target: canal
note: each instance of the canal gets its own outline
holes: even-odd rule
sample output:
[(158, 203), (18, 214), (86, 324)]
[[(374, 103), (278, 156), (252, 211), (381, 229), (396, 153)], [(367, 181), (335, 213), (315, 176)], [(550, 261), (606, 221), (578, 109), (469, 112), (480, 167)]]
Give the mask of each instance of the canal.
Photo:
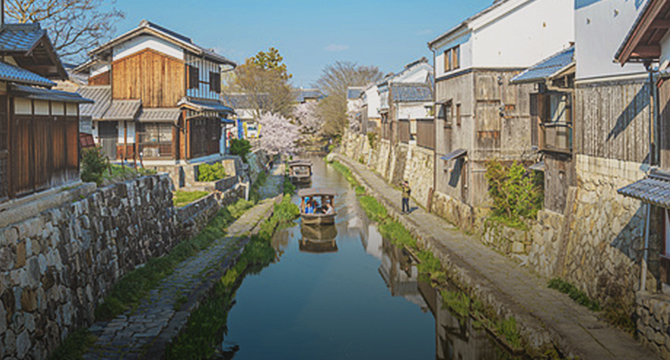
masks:
[(277, 251), (277, 260), (259, 274), (247, 276), (235, 295), (236, 302), (229, 314), (227, 328), (219, 356), (230, 359), (445, 359), (463, 360), (472, 359), (511, 359), (484, 330), (476, 330), (471, 319), (459, 319), (443, 307), (439, 293), (418, 279), (418, 272), (407, 253), (385, 241), (360, 207), (354, 191), (340, 174), (320, 159), (313, 157), (314, 167), (313, 186), (332, 188), (339, 194), (335, 203), (338, 216), (335, 226), (317, 228), (304, 226), (297, 220), (295, 226), (280, 231), (274, 236), (273, 245)]

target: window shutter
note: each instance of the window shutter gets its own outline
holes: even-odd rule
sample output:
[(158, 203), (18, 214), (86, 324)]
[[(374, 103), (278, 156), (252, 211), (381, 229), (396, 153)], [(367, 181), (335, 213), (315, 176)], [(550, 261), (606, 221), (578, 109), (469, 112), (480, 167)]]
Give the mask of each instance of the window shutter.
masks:
[(222, 92), (221, 91), (221, 74), (216, 72), (210, 72), (210, 79), (209, 77), (210, 83), (210, 91), (218, 93)]
[(188, 68), (188, 88), (191, 89), (195, 89), (199, 88), (200, 81), (199, 78), (200, 77), (199, 70), (197, 67), (189, 65)]

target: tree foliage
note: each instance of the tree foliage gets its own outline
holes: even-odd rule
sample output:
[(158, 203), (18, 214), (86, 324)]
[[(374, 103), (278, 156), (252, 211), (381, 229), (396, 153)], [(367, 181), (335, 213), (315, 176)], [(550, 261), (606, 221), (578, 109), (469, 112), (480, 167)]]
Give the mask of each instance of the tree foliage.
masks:
[(105, 169), (106, 171), (109, 166), (109, 162), (99, 146), (94, 148), (88, 149), (83, 151), (83, 155), (81, 169), (81, 180), (85, 182), (94, 182), (99, 186), (103, 183)]
[(48, 32), (55, 49), (61, 57), (77, 60), (83, 59), (87, 51), (97, 47), (106, 42), (115, 31), (115, 24), (124, 17), (124, 13), (113, 7), (116, 0), (7, 0), (5, 9), (7, 17), (15, 20), (19, 23), (41, 23)]
[(267, 154), (274, 155), (280, 154), (285, 155), (293, 154), (297, 149), (297, 141), (299, 138), (299, 127), (291, 122), (286, 118), (278, 114), (267, 113), (262, 115), (258, 122), (261, 124), (261, 147)]
[(321, 134), (324, 123), (323, 118), (319, 115), (317, 103), (304, 103), (296, 106), (294, 113), (295, 118), (299, 126), (300, 136), (300, 142), (304, 144), (313, 144), (317, 142)]
[(230, 150), (230, 154), (240, 156), (245, 164), (247, 161), (246, 156), (250, 151), (252, 146), (248, 140), (244, 139), (231, 139)]
[(353, 86), (365, 86), (377, 82), (382, 78), (382, 74), (378, 68), (373, 66), (360, 66), (354, 63), (337, 61), (333, 64), (326, 66), (317, 82), (317, 88), (328, 96), (320, 102), (319, 109), (319, 113), (325, 122), (323, 131), (327, 135), (334, 136), (341, 135), (348, 125), (347, 110), (347, 88)]
[(248, 106), (253, 110), (254, 117), (257, 121), (264, 113), (275, 113), (287, 117), (291, 116), (293, 101), (293, 94), (288, 80), (293, 76), (287, 72), (286, 64), (282, 64), (283, 58), (276, 49), (270, 48), (267, 52), (261, 51), (255, 56), (247, 59), (244, 63), (236, 68), (234, 78), (227, 91), (231, 93), (242, 93), (246, 95), (249, 102)]

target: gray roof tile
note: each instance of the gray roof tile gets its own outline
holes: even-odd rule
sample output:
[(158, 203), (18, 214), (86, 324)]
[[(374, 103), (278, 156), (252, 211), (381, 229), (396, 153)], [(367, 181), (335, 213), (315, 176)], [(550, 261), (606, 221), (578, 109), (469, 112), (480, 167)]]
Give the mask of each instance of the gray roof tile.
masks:
[(31, 50), (42, 37), (46, 35), (46, 30), (41, 29), (40, 24), (6, 24), (0, 31), (0, 52), (27, 52)]
[(111, 104), (103, 116), (101, 120), (109, 121), (114, 120), (127, 121), (131, 121), (135, 120), (139, 113), (142, 104), (142, 100), (112, 100)]
[(515, 77), (510, 81), (513, 83), (532, 83), (545, 81), (553, 75), (564, 69), (573, 63), (574, 59), (574, 46), (572, 46), (548, 58), (529, 68)]
[(618, 190), (618, 193), (624, 196), (630, 197), (657, 206), (670, 209), (670, 177), (666, 174), (653, 173), (646, 178)]
[(12, 92), (26, 98), (37, 100), (46, 100), (73, 103), (90, 104), (94, 101), (83, 97), (76, 93), (41, 88), (37, 88), (29, 86), (12, 84)]
[(178, 122), (181, 112), (180, 108), (148, 108), (146, 109), (142, 109), (138, 119), (141, 122)]
[(426, 83), (415, 84), (407, 83), (391, 83), (392, 102), (429, 102), (433, 100), (432, 87)]
[(37, 74), (31, 72), (25, 69), (6, 63), (0, 62), (0, 80), (22, 83), (23, 84), (34, 85), (48, 87), (52, 87), (56, 85), (55, 83), (48, 79)]
[(94, 120), (99, 120), (103, 118), (103, 116), (111, 104), (112, 98), (112, 93), (111, 86), (82, 86), (77, 92), (84, 97), (93, 100), (94, 104), (85, 104), (80, 107), (80, 114), (83, 116), (89, 116)]
[(213, 111), (221, 113), (233, 113), (234, 111), (231, 107), (225, 106), (222, 102), (215, 100), (211, 100), (197, 99), (189, 97), (184, 97), (179, 101), (178, 105), (193, 108), (199, 111)]

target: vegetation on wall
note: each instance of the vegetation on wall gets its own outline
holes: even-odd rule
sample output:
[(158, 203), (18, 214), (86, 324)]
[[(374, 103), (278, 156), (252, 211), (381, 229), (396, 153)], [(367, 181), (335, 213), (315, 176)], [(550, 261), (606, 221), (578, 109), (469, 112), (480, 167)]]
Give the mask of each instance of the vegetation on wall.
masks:
[(176, 191), (173, 195), (173, 203), (175, 207), (182, 207), (202, 198), (210, 194), (209, 192), (203, 191)]
[(522, 164), (514, 161), (510, 166), (497, 160), (491, 160), (486, 163), (486, 171), (485, 176), (488, 182), (489, 188), (488, 192), (493, 201), (492, 210), (492, 219), (497, 220), (508, 226), (522, 229), (526, 228), (525, 220), (534, 218), (542, 207), (544, 201), (543, 182), (542, 174), (538, 172), (528, 172)]
[(93, 182), (100, 186), (103, 181), (103, 176), (105, 171), (109, 165), (108, 159), (103, 153), (101, 147), (96, 147), (94, 148), (83, 150), (83, 154), (81, 166), (81, 179), (85, 182)]
[(221, 163), (216, 163), (212, 164), (203, 164), (198, 166), (198, 182), (212, 182), (224, 179), (226, 175), (225, 169)]

